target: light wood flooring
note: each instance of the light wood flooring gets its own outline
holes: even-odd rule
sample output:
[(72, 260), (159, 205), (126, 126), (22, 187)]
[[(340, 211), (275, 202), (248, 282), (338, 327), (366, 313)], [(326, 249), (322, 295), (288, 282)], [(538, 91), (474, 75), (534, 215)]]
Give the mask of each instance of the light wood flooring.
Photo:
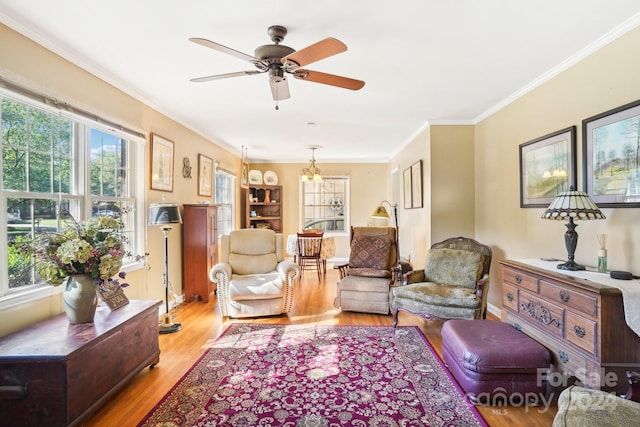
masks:
[[(334, 308), (335, 286), (338, 280), (338, 272), (329, 265), (326, 278), (320, 282), (314, 271), (306, 271), (297, 289), (292, 310), (289, 316), (284, 315), (257, 319), (227, 319), (223, 321), (219, 313), (215, 296), (207, 304), (197, 301), (182, 305), (172, 311), (177, 322), (182, 324), (182, 330), (174, 334), (160, 335), (160, 363), (153, 369), (145, 368), (118, 394), (86, 422), (84, 426), (115, 427), (136, 426), (198, 359), (203, 353), (205, 345), (219, 336), (230, 322), (248, 322), (290, 324), (311, 323), (333, 325), (392, 325), (392, 316), (349, 312), (342, 312)], [(557, 408), (553, 406), (547, 410), (542, 407), (479, 407), (480, 412), (490, 426), (551, 426)], [(428, 321), (400, 312), (399, 325), (418, 325), (441, 357), (441, 321)]]

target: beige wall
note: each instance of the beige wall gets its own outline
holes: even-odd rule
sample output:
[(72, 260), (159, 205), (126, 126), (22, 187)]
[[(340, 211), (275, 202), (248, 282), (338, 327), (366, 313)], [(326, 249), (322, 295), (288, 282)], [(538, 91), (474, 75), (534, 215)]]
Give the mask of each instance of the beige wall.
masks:
[(423, 268), (427, 249), (434, 243), (452, 237), (460, 236), (475, 237), (474, 212), (474, 127), (470, 125), (434, 125), (425, 128), (397, 155), (391, 161), (391, 165), (398, 168), (402, 181), (404, 170), (419, 160), (423, 160), (423, 208), (405, 209), (402, 196), (399, 203), (400, 231), (400, 255), (411, 260), (415, 268)]
[(474, 212), (475, 208), (474, 151), (474, 126), (432, 125), (431, 130), (431, 206), (432, 238), (430, 243), (438, 242), (451, 237), (461, 236), (474, 237), (475, 233)]
[[(493, 246), (495, 261), (507, 258), (557, 257), (565, 260), (567, 255), (563, 235), (566, 229), (563, 222), (540, 220), (543, 208), (519, 208), (519, 144), (573, 125), (577, 126), (578, 189), (583, 190), (581, 124), (584, 119), (640, 98), (640, 55), (635, 54), (640, 46), (640, 29), (637, 28), (501, 110), (479, 123), (475, 128), (476, 238)], [(640, 211), (636, 209), (602, 209), (608, 219), (600, 221), (579, 221), (577, 230), (579, 239), (576, 255), (576, 262), (592, 266), (596, 266), (598, 249), (596, 233), (608, 233), (609, 268), (639, 272), (640, 252)], [(498, 263), (493, 262), (489, 303), (501, 306)]]

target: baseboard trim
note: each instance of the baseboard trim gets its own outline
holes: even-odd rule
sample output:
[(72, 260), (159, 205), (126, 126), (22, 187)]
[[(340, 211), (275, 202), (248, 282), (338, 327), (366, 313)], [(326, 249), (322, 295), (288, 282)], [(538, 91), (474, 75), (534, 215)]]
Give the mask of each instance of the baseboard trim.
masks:
[(495, 316), (499, 319), (501, 318), (501, 308), (498, 307), (490, 303), (488, 303), (487, 306), (487, 311), (491, 314)]

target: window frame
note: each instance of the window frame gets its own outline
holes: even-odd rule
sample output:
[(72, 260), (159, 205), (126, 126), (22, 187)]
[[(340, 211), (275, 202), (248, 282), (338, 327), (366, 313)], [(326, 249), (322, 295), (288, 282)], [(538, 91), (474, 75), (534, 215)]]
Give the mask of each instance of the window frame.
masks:
[[(308, 184), (320, 184), (324, 186), (327, 181), (336, 180), (341, 180), (345, 181), (344, 188), (344, 199), (342, 208), (343, 210), (343, 214), (341, 218), (343, 221), (343, 230), (323, 230), (325, 235), (337, 236), (349, 234), (350, 226), (350, 187), (351, 183), (350, 176), (346, 175), (337, 175), (335, 176), (323, 176), (323, 181), (320, 183), (315, 183), (312, 181), (299, 181), (299, 229), (304, 230), (305, 224), (307, 221), (305, 219), (305, 186)], [(317, 220), (328, 219), (333, 219), (337, 217), (325, 216), (321, 216), (312, 218)], [(317, 207), (324, 206), (328, 208), (330, 204), (322, 204)]]
[[(217, 224), (216, 224), (218, 232), (217, 235), (218, 240), (220, 240), (222, 236), (228, 233), (222, 231), (227, 227), (222, 226), (222, 221), (227, 222), (227, 220), (222, 218), (223, 215), (220, 215), (220, 210), (228, 207), (230, 211), (230, 216), (228, 221), (230, 222), (228, 232), (229, 232), (235, 229), (236, 197), (236, 183), (237, 179), (236, 175), (216, 167), (214, 175), (214, 203), (219, 206), (216, 218)], [(220, 201), (219, 192), (220, 189), (219, 184), (218, 174), (224, 175), (229, 181), (228, 194), (228, 200)]]
[[(119, 129), (97, 117), (92, 120), (90, 116), (75, 113), (59, 109), (37, 99), (4, 88), (0, 92), (0, 101), (5, 99), (70, 121), (73, 128), (71, 139), (73, 154), (73, 162), (71, 166), (71, 186), (69, 193), (65, 193), (64, 198), (78, 201), (79, 208), (77, 220), (84, 220), (92, 215), (92, 201), (98, 199), (103, 200), (104, 196), (91, 195), (90, 171), (91, 165), (90, 146), (92, 128), (127, 141), (127, 154), (129, 158), (129, 174), (131, 194), (127, 197), (106, 197), (115, 200), (122, 200), (134, 206), (130, 228), (132, 233), (131, 252), (139, 254), (144, 253), (146, 236), (144, 174), (135, 172), (144, 170), (146, 138), (141, 135), (132, 133)], [(51, 296), (62, 292), (62, 286), (55, 287), (45, 283), (39, 283), (19, 288), (9, 288), (8, 271), (8, 251), (0, 251), (0, 263), (3, 267), (0, 273), (0, 310)], [(7, 207), (9, 198), (41, 199), (54, 199), (59, 196), (57, 192), (43, 193), (28, 191), (6, 190), (4, 184), (4, 174), (0, 172), (0, 222), (7, 229), (8, 222)], [(143, 268), (144, 260), (125, 259), (121, 271), (128, 272)], [(8, 248), (8, 232), (0, 233), (0, 245)], [(0, 171), (3, 171), (3, 157), (0, 155)], [(0, 149), (4, 148), (4, 141), (0, 140)], [(2, 117), (0, 113), (0, 128), (2, 124)]]

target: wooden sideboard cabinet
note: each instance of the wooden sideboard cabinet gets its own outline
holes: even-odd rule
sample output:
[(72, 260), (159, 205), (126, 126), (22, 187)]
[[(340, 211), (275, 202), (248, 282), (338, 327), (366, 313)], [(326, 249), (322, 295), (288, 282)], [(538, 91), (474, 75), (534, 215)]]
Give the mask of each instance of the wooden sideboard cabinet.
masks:
[(215, 284), (209, 280), (209, 271), (217, 262), (218, 257), (217, 236), (217, 224), (216, 219), (217, 205), (211, 204), (185, 204), (183, 216), (183, 281), (185, 301), (189, 302), (198, 299), (208, 303), (210, 293), (215, 290)]
[(551, 385), (559, 387), (573, 383), (572, 376), (588, 387), (624, 394), (628, 389), (626, 370), (638, 371), (640, 365), (640, 337), (629, 328), (625, 321), (622, 293), (618, 288), (597, 282), (597, 273), (592, 275), (595, 281), (553, 269), (558, 262), (545, 262), (537, 260), (525, 260), (519, 261), (507, 260), (500, 262), (502, 269), (502, 320), (511, 324), (544, 345), (550, 350), (555, 371), (563, 375), (552, 378)]
[(146, 366), (154, 367), (160, 358), (158, 323), (160, 301), (142, 300), (132, 300), (129, 304), (113, 311), (100, 305), (93, 323), (71, 325), (63, 314), (35, 324), (25, 329), (0, 338), (0, 424), (8, 426), (45, 426), (50, 427), (79, 426), (103, 405), (133, 377)]

